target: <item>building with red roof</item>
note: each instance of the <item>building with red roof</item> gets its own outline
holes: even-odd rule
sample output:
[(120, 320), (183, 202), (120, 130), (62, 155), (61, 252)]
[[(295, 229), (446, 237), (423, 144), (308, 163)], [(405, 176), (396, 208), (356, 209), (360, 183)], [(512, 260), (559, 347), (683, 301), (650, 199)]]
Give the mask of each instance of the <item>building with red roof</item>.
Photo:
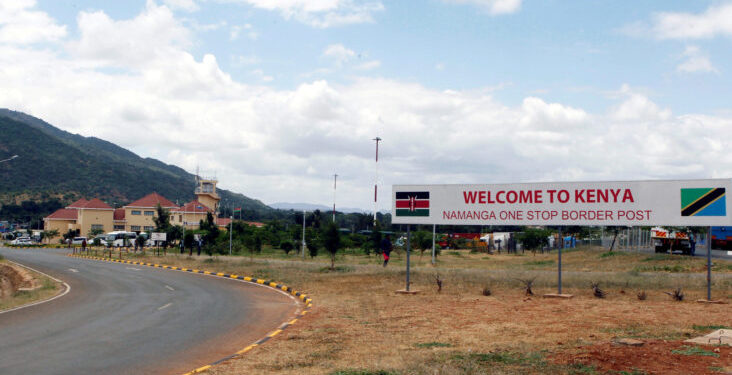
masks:
[[(174, 225), (183, 226), (187, 229), (198, 229), (201, 220), (205, 220), (209, 212), (216, 216), (220, 199), (216, 191), (216, 179), (204, 179), (196, 176), (197, 187), (194, 192), (196, 199), (183, 205), (179, 206), (156, 192), (151, 193), (120, 208), (113, 208), (98, 198), (88, 199), (82, 198), (44, 218), (45, 230), (58, 230), (60, 235), (64, 234), (71, 230), (77, 231), (77, 235), (87, 236), (96, 231), (108, 232), (112, 231), (147, 232), (154, 230), (158, 206), (170, 211), (170, 223)], [(216, 218), (216, 224), (223, 228), (228, 228), (231, 219)]]
[(97, 198), (89, 200), (82, 198), (71, 204), (65, 208), (60, 209), (48, 216), (44, 219), (44, 230), (48, 231), (53, 230), (57, 230), (60, 236), (66, 233), (70, 230), (74, 231), (79, 235), (87, 236), (95, 232), (99, 232), (104, 233), (113, 229), (113, 221), (114, 209), (104, 202)]

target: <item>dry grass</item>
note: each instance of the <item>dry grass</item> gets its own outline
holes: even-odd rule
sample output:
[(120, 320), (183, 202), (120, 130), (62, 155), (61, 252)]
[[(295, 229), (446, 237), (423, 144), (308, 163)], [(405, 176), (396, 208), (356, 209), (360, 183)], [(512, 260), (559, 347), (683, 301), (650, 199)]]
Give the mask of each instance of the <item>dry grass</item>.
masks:
[[(51, 298), (62, 291), (61, 285), (53, 280), (45, 276), (29, 270), (27, 270), (39, 283), (41, 287), (37, 289), (29, 291), (18, 291), (14, 296), (0, 300), (0, 311), (9, 309), (45, 299)], [(0, 260), (0, 263), (5, 261)]]
[[(312, 313), (263, 346), (256, 348), (242, 357), (214, 367), (208, 371), (214, 374), (459, 374), (498, 373), (577, 373), (585, 370), (571, 365), (557, 365), (546, 360), (553, 352), (570, 351), (617, 337), (679, 339), (698, 334), (693, 326), (732, 325), (728, 305), (705, 305), (689, 302), (705, 296), (703, 275), (687, 272), (634, 272), (633, 268), (640, 264), (668, 265), (681, 262), (695, 269), (698, 259), (678, 260), (639, 254), (603, 256), (601, 251), (581, 250), (565, 254), (564, 292), (576, 294), (572, 300), (554, 300), (524, 296), (519, 279), (537, 278), (532, 288), (537, 295), (556, 291), (554, 266), (546, 261), (555, 259), (556, 254), (486, 256), (481, 254), (442, 255), (436, 269), (430, 265), (428, 256), (412, 271), (412, 288), (422, 291), (416, 296), (397, 295), (393, 292), (404, 287), (403, 255), (385, 268), (379, 266), (377, 257), (340, 256), (337, 271), (328, 271), (326, 258), (310, 261), (254, 258), (189, 258), (185, 256), (168, 256), (163, 263), (256, 276), (279, 281), (305, 292), (315, 299)], [(732, 301), (732, 287), (728, 270), (715, 283), (714, 296)], [(687, 297), (684, 302), (675, 302), (662, 292), (682, 286)], [(588, 286), (593, 281), (602, 283), (607, 298), (597, 300)], [(434, 277), (438, 272), (444, 282), (442, 292), (438, 293)], [(647, 299), (639, 302), (637, 294), (642, 288), (647, 294)], [(491, 296), (482, 296), (482, 289), (491, 289)], [(724, 269), (730, 262), (717, 261)], [(148, 257), (160, 263), (160, 258)]]

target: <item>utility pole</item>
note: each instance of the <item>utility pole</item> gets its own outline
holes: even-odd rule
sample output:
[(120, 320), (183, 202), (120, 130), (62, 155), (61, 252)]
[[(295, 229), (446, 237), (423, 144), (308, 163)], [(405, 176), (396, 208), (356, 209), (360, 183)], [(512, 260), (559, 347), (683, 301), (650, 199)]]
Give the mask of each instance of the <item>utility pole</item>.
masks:
[(378, 157), (379, 143), (382, 139), (381, 138), (377, 136), (377, 137), (373, 139), (376, 143), (375, 163), (376, 165), (375, 181), (374, 188), (374, 226), (376, 225), (377, 219), (377, 215), (378, 207), (377, 202), (378, 170)]
[(333, 203), (333, 221), (335, 224), (336, 205), (336, 187), (338, 174), (334, 174), (334, 185), (333, 196), (334, 194)]
[(233, 213), (230, 217), (230, 226), (229, 231), (230, 235), (229, 252), (230, 257), (232, 254), (232, 236), (233, 230), (232, 232), (233, 226)]
[(305, 259), (305, 251), (306, 243), (305, 236), (306, 216), (306, 212), (307, 211), (303, 210), (303, 218), (302, 237), (302, 249), (301, 254), (302, 252), (302, 258)]

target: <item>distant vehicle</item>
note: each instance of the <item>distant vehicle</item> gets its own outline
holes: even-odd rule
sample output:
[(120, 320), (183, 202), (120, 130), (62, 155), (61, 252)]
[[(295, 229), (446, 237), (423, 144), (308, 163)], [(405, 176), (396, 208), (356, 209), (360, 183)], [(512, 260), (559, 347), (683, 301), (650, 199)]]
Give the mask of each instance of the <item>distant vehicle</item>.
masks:
[[(135, 232), (115, 231), (107, 233), (104, 237), (104, 242), (105, 246), (112, 247), (119, 247), (134, 246), (134, 242), (137, 238), (137, 234)], [(128, 240), (125, 244), (125, 237)]]
[(684, 231), (674, 231), (659, 227), (655, 227), (651, 229), (651, 237), (653, 244), (656, 253), (666, 253), (670, 251), (672, 253), (676, 250), (680, 251), (684, 254), (691, 255), (691, 246), (688, 233)]
[(17, 238), (12, 241), (11, 242), (12, 245), (29, 245), (33, 244), (32, 240), (28, 237), (20, 237), (18, 238)]
[(72, 244), (76, 245), (80, 245), (85, 241), (88, 243), (87, 237), (81, 236), (79, 237), (74, 237), (72, 241)]
[(715, 249), (732, 250), (732, 227), (712, 227), (712, 248)]

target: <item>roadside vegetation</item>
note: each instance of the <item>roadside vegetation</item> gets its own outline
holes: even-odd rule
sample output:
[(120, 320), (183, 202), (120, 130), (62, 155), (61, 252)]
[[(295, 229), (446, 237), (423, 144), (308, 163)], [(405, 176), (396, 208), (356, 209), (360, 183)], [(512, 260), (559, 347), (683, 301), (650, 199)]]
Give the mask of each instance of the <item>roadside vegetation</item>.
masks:
[[(45, 276), (29, 270), (26, 271), (36, 280), (38, 287), (32, 290), (19, 290), (12, 295), (5, 298), (0, 298), (0, 311), (2, 311), (31, 303), (51, 298), (62, 291), (62, 287), (55, 281)], [(0, 254), (0, 265), (9, 264)], [(3, 280), (0, 280), (0, 284), (4, 286), (9, 286), (3, 283)], [(0, 275), (0, 279), (2, 279), (2, 275)], [(4, 293), (0, 293), (1, 297)]]
[[(686, 352), (684, 339), (708, 333), (711, 328), (732, 326), (728, 305), (703, 305), (694, 301), (705, 297), (704, 260), (677, 255), (668, 256), (623, 252), (607, 257), (605, 249), (594, 247), (569, 248), (563, 255), (564, 292), (575, 295), (571, 300), (543, 299), (540, 295), (556, 292), (556, 252), (540, 253), (490, 254), (463, 249), (444, 251), (433, 267), (428, 256), (420, 258), (418, 249), (412, 256), (411, 288), (421, 292), (413, 297), (394, 294), (405, 285), (405, 251), (397, 246), (388, 267), (384, 268), (378, 254), (351, 246), (339, 249), (334, 259), (324, 247), (314, 257), (307, 247), (304, 258), (299, 247), (288, 251), (264, 243), (259, 250), (242, 252), (238, 256), (216, 255), (189, 256), (175, 251), (159, 257), (148, 249), (146, 255), (122, 253), (123, 258), (259, 277), (283, 283), (306, 293), (314, 299), (314, 309), (304, 319), (242, 360), (233, 360), (208, 370), (214, 374), (254, 373), (273, 374), (520, 374), (531, 373), (594, 374), (612, 373), (603, 368), (600, 356), (614, 348), (598, 351), (596, 359), (583, 360), (585, 354), (618, 338), (635, 338), (651, 343), (667, 341), (669, 347), (662, 350), (649, 344), (658, 356), (654, 361), (680, 366), (693, 356), (671, 353), (671, 349)], [(727, 261), (715, 260), (713, 296), (732, 303), (732, 272)], [(730, 367), (730, 357), (721, 355), (707, 366)], [(643, 365), (633, 362), (621, 371), (644, 373)], [(664, 266), (683, 265), (681, 272), (664, 271)], [(683, 301), (675, 300), (672, 295), (682, 287)], [(642, 272), (636, 269), (640, 265), (658, 266)]]

